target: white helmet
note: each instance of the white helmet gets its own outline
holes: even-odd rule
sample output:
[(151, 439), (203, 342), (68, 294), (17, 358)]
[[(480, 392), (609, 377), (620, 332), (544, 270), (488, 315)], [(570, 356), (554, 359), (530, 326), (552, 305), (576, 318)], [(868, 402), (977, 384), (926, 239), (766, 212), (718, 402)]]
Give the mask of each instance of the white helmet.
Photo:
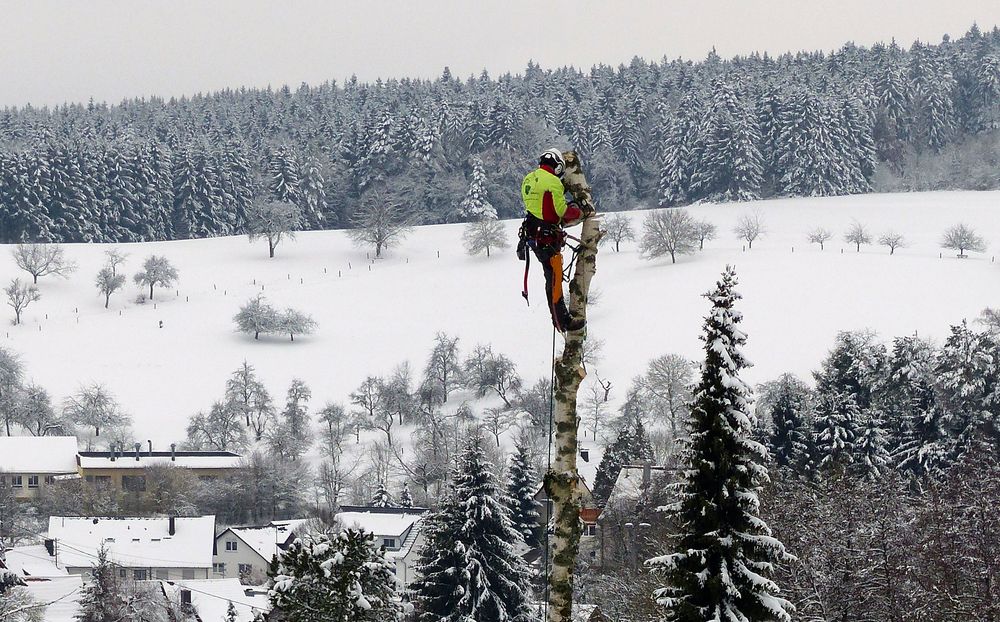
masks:
[(558, 149), (552, 148), (543, 152), (539, 158), (539, 164), (550, 166), (556, 175), (560, 177), (562, 176), (565, 170), (565, 162), (561, 153)]

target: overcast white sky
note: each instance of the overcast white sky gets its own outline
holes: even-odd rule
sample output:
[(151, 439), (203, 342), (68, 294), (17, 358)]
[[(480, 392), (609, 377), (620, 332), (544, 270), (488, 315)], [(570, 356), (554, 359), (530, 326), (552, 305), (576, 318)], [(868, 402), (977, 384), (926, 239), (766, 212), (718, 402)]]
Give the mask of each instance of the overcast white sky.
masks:
[(907, 45), (916, 39), (937, 43), (945, 32), (960, 37), (975, 20), (984, 30), (1000, 23), (1000, 0), (493, 0), (361, 0), (346, 2), (339, 0), (202, 0), (0, 0), (0, 106), (94, 100), (116, 102), (126, 97), (189, 94), (229, 87), (314, 83), (356, 75), (365, 81), (381, 77), (437, 77), (446, 64), (461, 78), (485, 69), (495, 76), (506, 71), (521, 72), (530, 58), (547, 68), (571, 64), (585, 68), (597, 63), (619, 64), (637, 55), (657, 60), (664, 56), (701, 59), (713, 45), (724, 57), (763, 49), (773, 53), (803, 49), (834, 49), (849, 40), (865, 45), (894, 38)]

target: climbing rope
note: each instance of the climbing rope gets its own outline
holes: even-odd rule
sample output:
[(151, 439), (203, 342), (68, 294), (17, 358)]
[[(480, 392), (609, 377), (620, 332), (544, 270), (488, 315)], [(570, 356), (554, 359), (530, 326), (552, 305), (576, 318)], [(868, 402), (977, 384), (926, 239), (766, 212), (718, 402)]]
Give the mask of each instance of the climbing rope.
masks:
[[(557, 330), (553, 327), (551, 355), (548, 431), (547, 466), (546, 472), (547, 476), (551, 472), (552, 460), (554, 401), (555, 355)], [(544, 614), (547, 620), (547, 615), (549, 604), (549, 545), (550, 529), (549, 524), (552, 518), (552, 504), (547, 489), (545, 498), (546, 506), (546, 521), (544, 533), (543, 566), (544, 592)]]

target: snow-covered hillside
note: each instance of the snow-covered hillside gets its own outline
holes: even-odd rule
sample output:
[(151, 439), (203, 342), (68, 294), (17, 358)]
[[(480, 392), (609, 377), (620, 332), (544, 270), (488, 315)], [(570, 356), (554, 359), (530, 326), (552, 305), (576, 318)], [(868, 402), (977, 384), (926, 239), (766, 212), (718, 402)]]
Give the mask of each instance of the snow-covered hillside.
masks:
[[(39, 282), (42, 299), (28, 308), (22, 326), (0, 328), (0, 344), (22, 355), (28, 378), (46, 387), (58, 401), (88, 382), (106, 383), (134, 418), (137, 437), (152, 439), (157, 446), (183, 439), (187, 417), (222, 397), (226, 377), (245, 359), (255, 366), (275, 397), (281, 399), (292, 377), (302, 378), (312, 389), (314, 410), (327, 401), (342, 402), (367, 375), (387, 373), (404, 360), (421, 370), (437, 330), (459, 336), (464, 353), (477, 343), (488, 343), (514, 360), (527, 382), (548, 374), (552, 336), (537, 264), (532, 271), (532, 306), (527, 308), (519, 294), (522, 266), (508, 249), (490, 257), (468, 258), (461, 245), (462, 225), (420, 227), (399, 247), (374, 264), (339, 231), (303, 233), (278, 247), (276, 259), (268, 259), (265, 243), (249, 245), (245, 237), (118, 246), (131, 255), (124, 269), (131, 276), (148, 254), (167, 255), (181, 272), (178, 289), (156, 290), (154, 304), (135, 305), (138, 288), (130, 283), (106, 311), (92, 282), (104, 260), (105, 245), (69, 245), (66, 252), (81, 268), (68, 280), (48, 276)], [(618, 387), (611, 396), (621, 398), (628, 382), (653, 357), (670, 352), (698, 358), (700, 323), (708, 305), (702, 297), (728, 262), (737, 265), (749, 340), (747, 351), (756, 366), (745, 375), (750, 382), (765, 381), (787, 370), (805, 375), (819, 362), (838, 330), (871, 327), (886, 338), (916, 332), (941, 338), (951, 324), (1000, 302), (1000, 267), (990, 260), (1000, 245), (1000, 193), (955, 192), (767, 201), (750, 204), (706, 205), (690, 208), (695, 216), (715, 222), (721, 234), (700, 253), (680, 258), (677, 263), (641, 260), (634, 243), (625, 243), (621, 253), (603, 247), (594, 284), (601, 298), (590, 314), (590, 337), (605, 341), (599, 373)], [(235, 332), (232, 319), (241, 304), (260, 291), (277, 307), (293, 306), (313, 315), (320, 325), (315, 335), (299, 338), (262, 337), (260, 341)], [(990, 241), (988, 252), (960, 260), (938, 246), (943, 229), (961, 221), (973, 226)], [(910, 245), (889, 257), (887, 249), (873, 245), (856, 252), (841, 236), (854, 219), (866, 224), (875, 236), (892, 227), (905, 235)], [(747, 253), (731, 230), (737, 218), (751, 209), (761, 211), (768, 231)], [(823, 225), (836, 234), (824, 252), (806, 242), (807, 231)], [(7, 247), (0, 252), (0, 278), (4, 283), (19, 275)], [(644, 213), (632, 212), (638, 230)], [(517, 222), (506, 223), (513, 240)]]

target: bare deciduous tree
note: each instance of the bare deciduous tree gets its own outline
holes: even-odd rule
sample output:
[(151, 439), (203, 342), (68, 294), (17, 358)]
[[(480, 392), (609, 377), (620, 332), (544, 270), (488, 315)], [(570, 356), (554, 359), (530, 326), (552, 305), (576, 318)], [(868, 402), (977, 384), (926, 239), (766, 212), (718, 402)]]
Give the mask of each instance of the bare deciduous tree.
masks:
[(351, 222), (354, 228), (348, 230), (348, 234), (357, 245), (364, 246), (375, 246), (375, 258), (380, 258), (383, 250), (390, 248), (403, 239), (412, 228), (415, 218), (409, 214), (382, 189), (372, 189), (367, 192), (358, 211), (354, 213)]
[(641, 253), (648, 259), (669, 255), (673, 263), (676, 263), (676, 255), (690, 254), (694, 252), (698, 239), (695, 229), (695, 221), (686, 210), (679, 208), (669, 208), (648, 213), (643, 223), (643, 235), (640, 244)]
[(503, 224), (495, 218), (486, 217), (476, 221), (469, 222), (464, 228), (463, 239), (467, 253), (473, 256), (485, 251), (486, 255), (490, 257), (492, 248), (503, 249), (510, 247), (506, 237)]
[(825, 242), (829, 241), (832, 237), (832, 232), (828, 229), (824, 227), (817, 227), (808, 234), (808, 241), (811, 243), (817, 243), (821, 246), (821, 250), (825, 250)]
[(118, 273), (118, 267), (124, 264), (129, 255), (115, 248), (111, 248), (104, 251), (106, 258), (106, 266), (111, 269), (112, 274), (117, 275)]
[(890, 250), (890, 255), (893, 255), (895, 250), (898, 248), (906, 248), (907, 243), (903, 235), (894, 231), (890, 230), (879, 237), (879, 244), (888, 247)]
[(37, 301), (42, 297), (36, 285), (22, 282), (19, 278), (14, 278), (5, 290), (8, 300), (8, 305), (14, 310), (15, 314), (14, 325), (20, 324), (21, 314), (30, 303)]
[(301, 208), (293, 203), (276, 201), (256, 201), (247, 213), (247, 228), (248, 238), (251, 243), (262, 238), (267, 240), (270, 258), (274, 257), (276, 247), (283, 238), (294, 239), (296, 230), (301, 227), (303, 217)]
[(703, 250), (705, 240), (712, 240), (716, 238), (717, 234), (717, 226), (706, 220), (695, 221), (694, 229), (699, 243), (699, 250)]
[(747, 242), (748, 248), (752, 248), (753, 242), (758, 238), (763, 236), (766, 232), (764, 225), (762, 213), (758, 210), (754, 210), (750, 212), (742, 214), (738, 219), (733, 231), (739, 238)]
[(958, 251), (958, 257), (965, 257), (965, 251), (968, 250), (978, 252), (984, 252), (986, 249), (986, 241), (970, 226), (960, 223), (947, 229), (944, 234), (941, 243), (941, 247)]
[(170, 287), (178, 279), (178, 273), (176, 269), (166, 257), (151, 255), (144, 261), (142, 270), (134, 275), (133, 279), (136, 284), (149, 287), (149, 299), (153, 300), (153, 289), (155, 285), (163, 288)]
[(19, 244), (12, 250), (16, 265), (33, 276), (33, 283), (36, 284), (40, 276), (57, 275), (66, 278), (77, 268), (76, 264), (66, 259), (62, 247), (51, 244)]
[(109, 308), (110, 296), (119, 289), (124, 286), (125, 278), (124, 274), (116, 274), (110, 265), (101, 269), (97, 275), (95, 281), (95, 285), (100, 293), (105, 296), (105, 309)]
[(122, 412), (119, 403), (105, 386), (101, 384), (94, 384), (81, 388), (66, 400), (63, 407), (63, 414), (69, 421), (94, 429), (94, 436), (100, 436), (101, 429), (124, 425), (131, 420), (129, 416)]
[(614, 248), (616, 252), (620, 251), (620, 243), (627, 240), (635, 241), (635, 232), (631, 224), (631, 220), (627, 215), (620, 213), (615, 213), (604, 219), (603, 225), (604, 235), (600, 241), (601, 245), (614, 241)]
[(863, 224), (857, 221), (854, 221), (845, 233), (844, 238), (845, 242), (851, 243), (856, 245), (856, 252), (860, 252), (860, 246), (864, 244), (869, 244), (873, 241), (871, 235)]
[(512, 412), (506, 408), (491, 407), (485, 409), (483, 413), (483, 418), (482, 427), (494, 437), (497, 448), (501, 447), (499, 437), (513, 426), (516, 420)]

